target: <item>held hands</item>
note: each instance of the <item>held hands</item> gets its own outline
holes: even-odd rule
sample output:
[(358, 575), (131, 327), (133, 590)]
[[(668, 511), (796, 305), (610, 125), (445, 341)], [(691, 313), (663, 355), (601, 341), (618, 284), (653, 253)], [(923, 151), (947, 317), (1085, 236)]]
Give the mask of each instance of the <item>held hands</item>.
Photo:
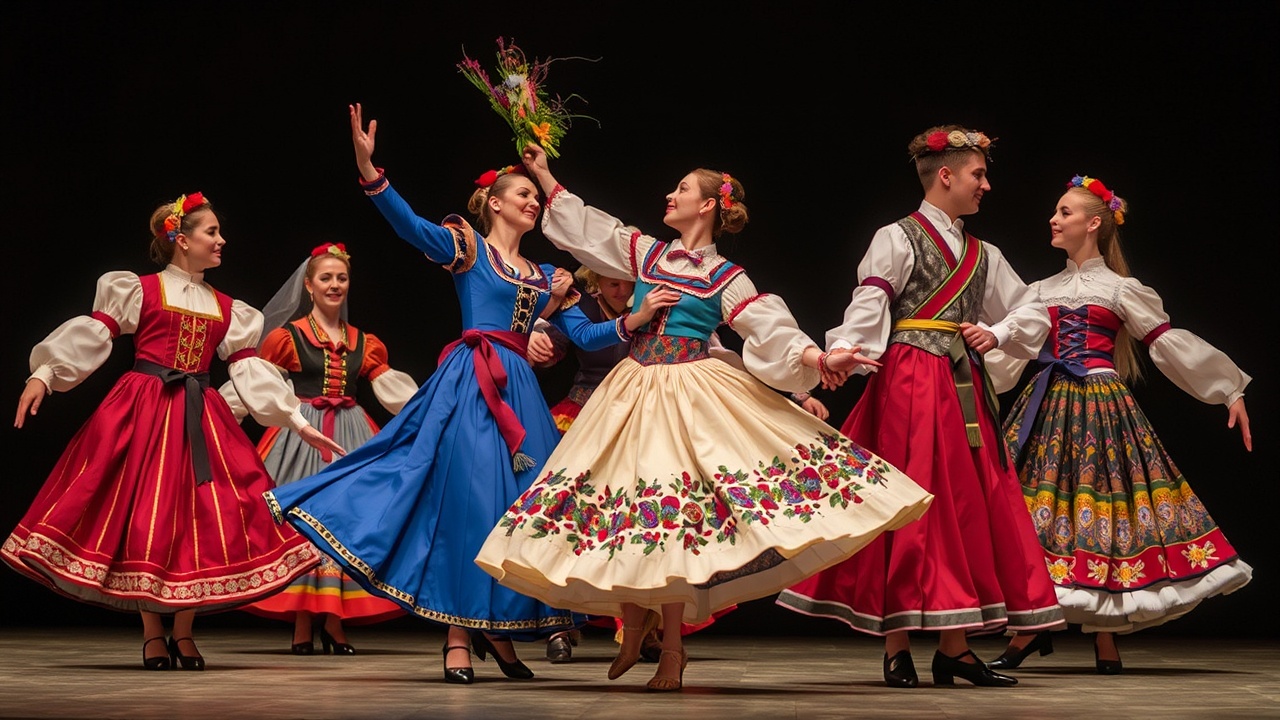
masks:
[(826, 389), (833, 390), (843, 385), (858, 366), (881, 367), (882, 364), (863, 355), (859, 345), (852, 348), (839, 348), (828, 353), (823, 353), (819, 356), (818, 367), (822, 376), (822, 386)]
[(563, 268), (556, 268), (551, 279), (551, 292), (553, 303), (558, 307), (564, 300), (574, 283), (574, 279), (573, 275)]
[(960, 331), (968, 347), (982, 355), (996, 348), (998, 344), (995, 334), (975, 324), (969, 323), (960, 323)]
[(574, 279), (572, 275), (562, 268), (556, 268), (550, 280), (550, 300), (539, 315), (542, 320), (548, 318), (561, 309), (563, 303), (574, 283)]
[(34, 377), (29, 379), (20, 398), (15, 419), (14, 428), (23, 428), (27, 414), (35, 417), (44, 398), (48, 393), (47, 386), (39, 379)]
[(367, 132), (364, 128), (361, 104), (349, 105), (349, 112), (353, 144), (357, 166), (363, 178), (367, 181), (372, 181), (378, 178), (378, 172), (372, 162), (371, 158), (374, 150), (377, 121), (372, 119), (368, 125)]
[(1250, 430), (1249, 421), (1245, 406), (1244, 398), (1240, 397), (1228, 407), (1229, 413), (1228, 428), (1233, 428), (1239, 425), (1246, 450), (1251, 452), (1252, 448), (1252, 438)]
[(318, 450), (328, 449), (340, 456), (345, 455), (346, 451), (332, 439), (325, 436), (318, 430), (312, 426), (309, 425), (297, 431), (299, 435), (305, 442)]

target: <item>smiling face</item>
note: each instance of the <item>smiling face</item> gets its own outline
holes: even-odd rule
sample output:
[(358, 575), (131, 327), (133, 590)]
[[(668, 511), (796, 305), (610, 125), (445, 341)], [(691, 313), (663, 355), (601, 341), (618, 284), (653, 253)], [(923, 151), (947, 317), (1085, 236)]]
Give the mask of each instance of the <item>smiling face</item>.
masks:
[(663, 220), (666, 225), (682, 233), (688, 230), (701, 216), (716, 209), (716, 198), (704, 197), (697, 176), (691, 173), (681, 179), (675, 190), (666, 196), (666, 207)]
[(635, 281), (615, 278), (601, 277), (598, 282), (599, 296), (613, 312), (619, 314), (625, 311), (634, 290)]
[(192, 272), (202, 272), (210, 268), (217, 267), (221, 264), (221, 251), (226, 242), (222, 235), (217, 216), (212, 210), (204, 209), (188, 214), (183, 224), (190, 227), (189, 231), (177, 235), (175, 242), (184, 255), (188, 269)]
[(957, 216), (969, 215), (978, 212), (983, 195), (991, 189), (987, 176), (987, 162), (981, 152), (966, 152), (967, 161), (956, 162), (957, 168), (951, 168), (950, 179), (950, 196)]
[(322, 256), (311, 262), (308, 276), (305, 280), (305, 287), (315, 307), (320, 310), (337, 312), (345, 300), (349, 290), (349, 268), (346, 262), (339, 258), (331, 256), (327, 257)]
[(486, 201), (492, 222), (504, 222), (512, 225), (522, 233), (535, 227), (541, 207), (537, 189), (532, 180), (521, 174), (509, 173), (499, 177), (490, 190), (489, 196)]
[(1050, 219), (1052, 246), (1066, 251), (1071, 258), (1095, 254), (1096, 250), (1089, 252), (1081, 252), (1097, 247), (1097, 232), (1101, 224), (1101, 219), (1097, 214), (1088, 212), (1087, 198), (1075, 190), (1068, 190), (1059, 200), (1054, 214)]

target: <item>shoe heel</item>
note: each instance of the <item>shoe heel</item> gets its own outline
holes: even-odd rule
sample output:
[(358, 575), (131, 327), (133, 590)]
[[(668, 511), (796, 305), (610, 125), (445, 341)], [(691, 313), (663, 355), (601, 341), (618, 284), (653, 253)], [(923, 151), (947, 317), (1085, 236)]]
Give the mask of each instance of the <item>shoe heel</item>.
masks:
[(1039, 655), (1043, 657), (1053, 653), (1054, 651), (1051, 634), (1046, 634), (1039, 650)]
[(326, 629), (322, 628), (320, 632), (323, 653), (336, 655), (355, 655), (356, 651), (354, 647), (348, 643), (342, 642), (338, 642)]
[(505, 676), (512, 679), (530, 679), (534, 677), (534, 673), (519, 659), (509, 662), (503, 659), (492, 642), (482, 631), (476, 630), (471, 633), (472, 646), (475, 653), (483, 662), (487, 655), (491, 655)]
[(934, 686), (954, 686), (954, 675), (935, 669), (931, 671)]
[(168, 646), (172, 665), (176, 670), (180, 665), (182, 670), (186, 670), (201, 671), (205, 670), (205, 662), (203, 657), (199, 654), (191, 656), (183, 655), (179, 649), (179, 642), (185, 640), (194, 641), (191, 637), (175, 638), (171, 636), (168, 641)]

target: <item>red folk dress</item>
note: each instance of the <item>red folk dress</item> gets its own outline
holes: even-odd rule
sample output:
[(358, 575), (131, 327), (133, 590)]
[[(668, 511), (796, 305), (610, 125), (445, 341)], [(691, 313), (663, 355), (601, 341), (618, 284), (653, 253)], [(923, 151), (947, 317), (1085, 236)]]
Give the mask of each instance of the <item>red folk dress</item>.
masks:
[[(273, 485), (254, 447), (206, 375), (216, 353), (233, 363), (263, 363), (267, 372), (249, 368), (232, 374), (249, 396), (261, 395), (274, 370), (252, 355), (262, 323), (261, 314), (204, 284), (201, 277), (188, 275), (170, 265), (169, 289), (180, 288), (183, 296), (169, 303), (161, 274), (139, 277), (129, 273), (110, 273), (100, 280), (94, 314), (69, 320), (33, 352), (33, 365), (50, 390), (69, 390), (108, 357), (113, 339), (122, 331), (134, 331), (136, 366), (124, 374), (73, 438), (23, 518), (5, 540), (0, 557), (18, 571), (74, 599), (115, 610), (160, 612), (225, 610), (279, 590), (320, 561), (314, 546), (290, 527), (275, 524), (260, 496)], [(194, 440), (207, 450), (209, 481), (200, 482), (191, 448)], [(189, 311), (177, 302), (202, 294), (204, 312)], [(190, 433), (186, 418), (198, 408), (200, 433)], [(283, 406), (274, 408), (276, 419), (292, 415)], [(39, 368), (56, 368), (42, 376)]]

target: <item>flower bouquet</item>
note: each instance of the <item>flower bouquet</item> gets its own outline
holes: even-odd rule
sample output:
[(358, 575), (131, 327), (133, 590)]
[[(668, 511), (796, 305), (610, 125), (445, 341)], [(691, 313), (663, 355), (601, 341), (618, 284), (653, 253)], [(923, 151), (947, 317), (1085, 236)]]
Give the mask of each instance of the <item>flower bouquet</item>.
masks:
[(559, 157), (557, 148), (574, 118), (595, 119), (588, 116), (571, 113), (566, 107), (566, 102), (580, 96), (571, 95), (566, 98), (550, 95), (543, 85), (550, 65), (554, 59), (528, 61), (522, 50), (513, 42), (507, 43), (500, 37), (497, 41), (498, 48), (495, 74), (499, 79), (497, 83), (492, 82), (480, 63), (464, 54), (458, 68), (464, 77), (487, 96), (491, 106), (513, 129), (517, 153), (522, 152), (527, 142), (534, 142), (542, 146), (551, 158)]

